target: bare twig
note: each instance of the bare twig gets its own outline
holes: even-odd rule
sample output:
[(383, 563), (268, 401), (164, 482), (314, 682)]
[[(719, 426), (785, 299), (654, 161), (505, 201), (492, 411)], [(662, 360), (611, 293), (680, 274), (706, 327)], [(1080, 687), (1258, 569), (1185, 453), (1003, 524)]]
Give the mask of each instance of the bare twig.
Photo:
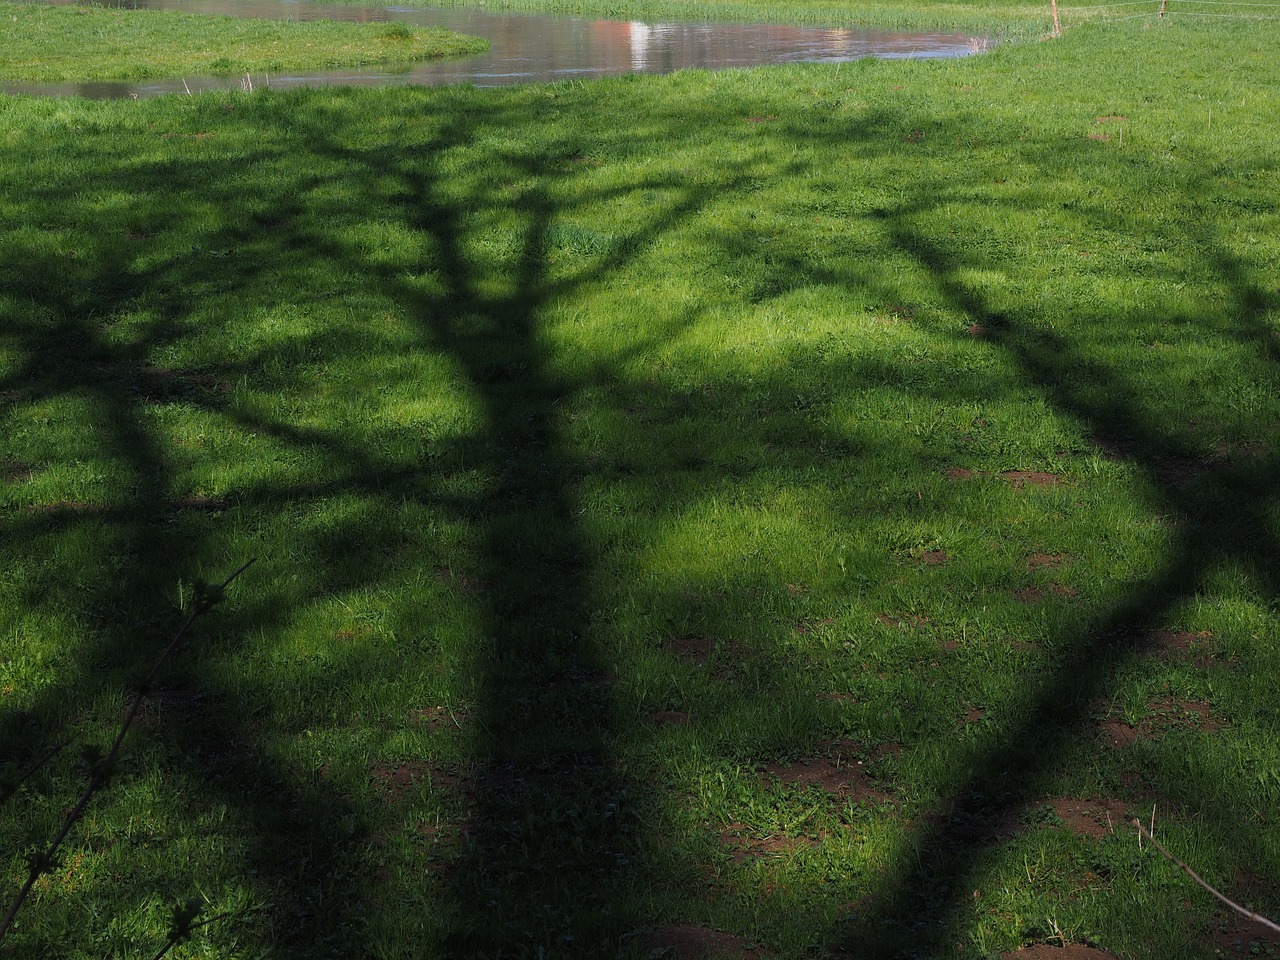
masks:
[(1135, 818), (1132, 822), (1142, 836), (1166, 858), (1182, 870), (1197, 884), (1240, 915), (1267, 928), (1280, 935), (1280, 925), (1259, 914), (1249, 910), (1233, 901), (1205, 881), (1184, 862), (1171, 854), (1160, 842), (1155, 839), (1139, 819)]
[(11, 782), (0, 783), (0, 803), (4, 802), (11, 796), (28, 780), (32, 777), (46, 764), (69, 745), (72, 741), (68, 738), (48, 751), (42, 758)]
[(196, 929), (224, 920), (248, 915), (263, 909), (258, 906), (246, 906), (233, 911), (229, 911), (196, 921), (199, 912), (198, 908), (180, 908), (175, 914), (174, 923), (165, 944), (152, 960), (161, 960), (173, 947), (189, 938)]
[(90, 781), (74, 808), (67, 814), (56, 837), (45, 851), (32, 856), (26, 881), (0, 924), (0, 941), (4, 937), (35, 883), (41, 875), (54, 867), (58, 850), (93, 796), (108, 780), (124, 740), (139, 711), (152, 682), (179, 642), (194, 622), (222, 599), (225, 589), (257, 559), (251, 557), (219, 585), (204, 585), (199, 589), (192, 609), (152, 667), (143, 683), (139, 688), (106, 757), (95, 762), (90, 754), (92, 772)]

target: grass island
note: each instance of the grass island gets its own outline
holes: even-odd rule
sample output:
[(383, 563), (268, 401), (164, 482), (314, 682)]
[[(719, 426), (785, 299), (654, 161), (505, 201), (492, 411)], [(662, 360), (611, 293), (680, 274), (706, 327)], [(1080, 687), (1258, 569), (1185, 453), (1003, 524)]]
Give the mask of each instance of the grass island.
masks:
[(0, 80), (30, 83), (139, 80), (199, 75), (265, 74), (289, 70), (311, 70), (467, 56), (483, 52), (488, 44), (476, 38), (397, 23), (347, 23), (327, 20), (289, 21), (189, 14), (184, 12), (0, 2), (4, 41), (0, 54)]

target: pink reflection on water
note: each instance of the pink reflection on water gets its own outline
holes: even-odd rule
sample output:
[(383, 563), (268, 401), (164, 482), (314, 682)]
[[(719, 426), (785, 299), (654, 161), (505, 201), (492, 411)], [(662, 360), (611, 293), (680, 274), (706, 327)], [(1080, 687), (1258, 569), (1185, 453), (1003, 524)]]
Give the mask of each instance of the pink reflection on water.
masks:
[(122, 4), (133, 8), (182, 10), (193, 13), (301, 20), (326, 18), (362, 22), (391, 20), (437, 27), (486, 38), (492, 46), (487, 54), (463, 60), (354, 68), (256, 77), (187, 77), (158, 82), (43, 85), (0, 84), (0, 92), (78, 96), (97, 98), (140, 96), (268, 86), (276, 90), (301, 86), (440, 85), (463, 83), (484, 86), (581, 78), (636, 72), (663, 73), (692, 68), (717, 69), (750, 67), (793, 62), (842, 62), (871, 56), (884, 58), (965, 56), (985, 48), (985, 42), (962, 35), (808, 28), (773, 24), (740, 24), (648, 23), (509, 13), (460, 8), (352, 7), (296, 0), (129, 0)]

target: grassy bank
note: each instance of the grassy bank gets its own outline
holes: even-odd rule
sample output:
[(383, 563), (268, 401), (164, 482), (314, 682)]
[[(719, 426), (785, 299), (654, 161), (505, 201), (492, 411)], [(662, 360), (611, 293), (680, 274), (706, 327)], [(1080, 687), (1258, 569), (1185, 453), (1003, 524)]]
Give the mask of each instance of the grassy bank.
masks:
[[(622, 20), (720, 22), (771, 22), (834, 27), (858, 27), (889, 29), (923, 29), (940, 28), (1004, 36), (1031, 37), (1046, 32), (1051, 25), (1049, 3), (1027, 3), (1022, 0), (975, 0), (971, 2), (948, 2), (937, 0), (901, 0), (895, 3), (878, 3), (861, 0), (797, 0), (783, 4), (746, 0), (502, 0), (488, 8), (536, 13), (547, 12)], [(471, 6), (466, 0), (443, 0), (434, 6)]]
[(358, 24), (327, 21), (289, 22), (185, 14), (178, 12), (54, 6), (0, 2), (0, 21), (4, 26), (4, 41), (0, 48), (0, 80), (36, 83), (131, 80), (321, 69), (371, 64), (400, 63), (477, 54), (488, 48), (484, 41), (443, 31), (402, 24)]
[(0, 110), (0, 754), (21, 769), (70, 737), (74, 740), (5, 804), (0, 833), (6, 899), (86, 781), (81, 746), (108, 743), (130, 694), (192, 601), (194, 586), (258, 557), (151, 688), (124, 757), (4, 942), (22, 955), (153, 956), (186, 900), (212, 918), (175, 957), (636, 956), (697, 936), (786, 957), (988, 957), (1032, 943), (1090, 943), (1121, 958), (1193, 959), (1251, 938), (1170, 866), (1140, 850), (1126, 819), (1139, 813), (1173, 850), (1234, 897), (1280, 913), (1277, 567), (1280, 388), (1277, 35), (1251, 26), (1174, 24), (1158, 31), (1118, 25), (957, 62), (871, 62), (521, 88), (223, 94), (120, 103), (6, 99)]
[[(535, 14), (546, 13), (626, 21), (665, 22), (746, 22), (877, 29), (942, 29), (973, 32), (1000, 37), (1033, 37), (1046, 33), (1052, 24), (1049, 3), (1031, 3), (1020, 0), (975, 0), (968, 2), (937, 0), (901, 0), (892, 4), (864, 2), (860, 0), (796, 0), (782, 5), (754, 0), (503, 0), (479, 5), (488, 10)], [(477, 7), (472, 0), (410, 0), (409, 5), (445, 7)], [(1096, 4), (1083, 4), (1075, 16), (1080, 20), (1108, 14)], [(365, 0), (333, 0), (361, 5)], [(1158, 8), (1158, 0), (1150, 6), (1153, 14)], [(1122, 3), (1119, 10), (1131, 13)]]

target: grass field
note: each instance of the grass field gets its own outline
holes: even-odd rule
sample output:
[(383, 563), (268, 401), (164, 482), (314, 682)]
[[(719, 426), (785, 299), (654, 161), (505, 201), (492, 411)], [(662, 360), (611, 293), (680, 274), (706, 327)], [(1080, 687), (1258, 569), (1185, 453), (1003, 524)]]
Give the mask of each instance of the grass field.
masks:
[(0, 22), (4, 29), (0, 58), (0, 80), (37, 83), (132, 80), (202, 75), (227, 75), (407, 62), (478, 54), (488, 48), (484, 40), (402, 24), (321, 21), (293, 22), (197, 15), (169, 11), (133, 10), (0, 2)]
[[(864, 26), (884, 29), (943, 28), (983, 32), (1002, 37), (1028, 37), (1047, 31), (1052, 25), (1050, 4), (1020, 0), (900, 0), (894, 3), (881, 3), (874, 0), (792, 0), (784, 4), (758, 0), (501, 0), (484, 4), (487, 9), (534, 13), (548, 13), (607, 18), (617, 20), (722, 22), (728, 21), (773, 22), (827, 26)], [(1082, 19), (1117, 13), (1116, 7), (1107, 10), (1095, 3), (1080, 3), (1075, 16)], [(411, 0), (412, 5), (451, 7), (476, 6), (469, 0)], [(1156, 0), (1148, 9), (1154, 14), (1160, 2)], [(1133, 13), (1122, 3), (1118, 12)], [(366, 0), (344, 0), (359, 5)]]
[(0, 890), (8, 901), (78, 795), (140, 681), (194, 600), (196, 587), (257, 558), (164, 666), (117, 765), (4, 938), (14, 956), (154, 957), (189, 901), (206, 921), (171, 957), (689, 956), (699, 940), (732, 957), (992, 957), (1028, 944), (1091, 945), (1121, 959), (1264, 955), (1274, 950), (1136, 840), (1134, 814), (1212, 883), (1274, 917), (1280, 910), (1277, 432), (1280, 428), (1280, 34), (1265, 24), (1179, 20), (1087, 27), (958, 62), (863, 62), (502, 89), (263, 92), (120, 102), (0, 100), (0, 747), (12, 778), (71, 738), (2, 808)]

